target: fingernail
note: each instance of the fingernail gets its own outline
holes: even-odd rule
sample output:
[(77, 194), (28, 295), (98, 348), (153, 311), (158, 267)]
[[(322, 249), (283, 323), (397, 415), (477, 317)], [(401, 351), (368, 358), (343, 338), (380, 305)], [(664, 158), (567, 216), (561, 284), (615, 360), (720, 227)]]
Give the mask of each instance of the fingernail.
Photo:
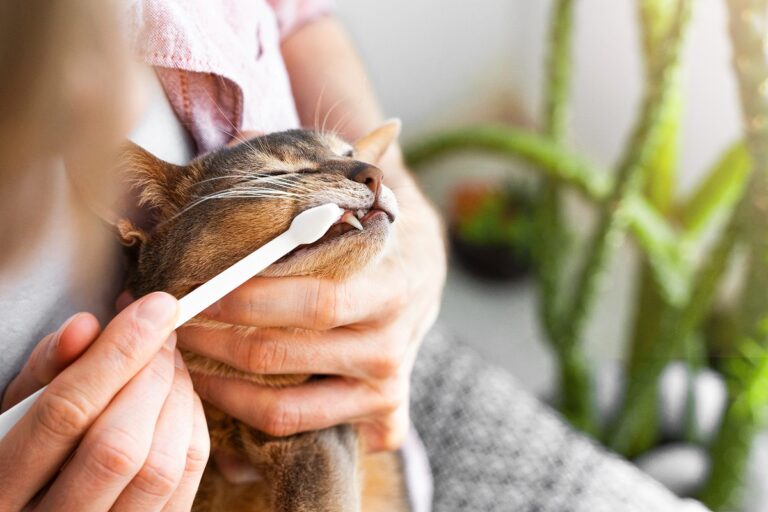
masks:
[(141, 301), (136, 312), (137, 317), (149, 323), (155, 328), (160, 329), (167, 328), (175, 319), (178, 307), (178, 303), (176, 299), (167, 293), (157, 292), (144, 297)]
[(59, 345), (62, 333), (65, 331), (68, 326), (80, 313), (76, 313), (67, 319), (60, 327), (52, 337), (52, 338), (48, 344), (47, 350), (47, 354), (49, 359), (53, 357)]

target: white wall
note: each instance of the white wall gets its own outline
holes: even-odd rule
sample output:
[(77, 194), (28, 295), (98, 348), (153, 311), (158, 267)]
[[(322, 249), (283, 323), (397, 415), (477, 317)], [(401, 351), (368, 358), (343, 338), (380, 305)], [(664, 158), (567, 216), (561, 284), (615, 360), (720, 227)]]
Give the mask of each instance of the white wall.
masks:
[[(359, 45), (388, 113), (404, 118), (409, 136), (430, 129), (456, 111), (466, 114), (465, 106), (486, 98), (494, 99), (500, 90), (515, 91), (527, 113), (535, 117), (539, 110), (544, 46), (551, 0), (486, 0), (470, 2), (463, 0), (337, 0), (339, 13)], [(608, 165), (617, 160), (643, 90), (634, 0), (579, 0), (576, 23), (574, 103), (572, 133), (572, 144), (598, 162)], [(682, 161), (685, 183), (690, 184), (740, 130), (735, 88), (730, 69), (730, 52), (725, 35), (725, 14), (722, 0), (697, 0), (695, 15), (686, 48), (684, 69), (686, 102)]]
[(474, 2), (454, 0), (401, 0), (387, 1), (365, 0), (337, 0), (339, 14), (357, 43), (388, 113), (402, 118), (408, 133), (420, 132), (436, 116), (484, 90), (499, 89), (500, 82), (511, 83), (514, 67), (510, 64), (514, 54), (515, 42), (521, 21), (517, 13), (517, 3), (506, 0), (485, 0)]

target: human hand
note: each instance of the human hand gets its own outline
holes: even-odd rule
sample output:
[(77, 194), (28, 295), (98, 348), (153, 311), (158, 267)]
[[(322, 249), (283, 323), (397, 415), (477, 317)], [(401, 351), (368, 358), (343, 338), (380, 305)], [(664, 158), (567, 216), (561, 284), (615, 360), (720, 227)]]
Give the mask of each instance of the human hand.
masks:
[(48, 387), (21, 420), (0, 442), (0, 512), (23, 509), (97, 511), (116, 510), (190, 510), (208, 455), (209, 441), (201, 403), (193, 391), (191, 381), (175, 345), (174, 323), (177, 312), (177, 301), (167, 294), (158, 293), (149, 295), (126, 307), (102, 332), (96, 319), (90, 314), (76, 314), (56, 332), (46, 337), (37, 345), (25, 367), (7, 389), (1, 406), (5, 410), (44, 385)]
[[(254, 278), (207, 310), (204, 315), (232, 327), (212, 329), (201, 326), (187, 326), (179, 330), (179, 345), (189, 350), (248, 372), (263, 374), (315, 374), (329, 377), (300, 385), (278, 389), (261, 386), (241, 380), (192, 374), (196, 389), (205, 400), (231, 415), (271, 435), (281, 436), (347, 423), (357, 424), (368, 449), (374, 451), (394, 449), (400, 445), (408, 429), (409, 386), (410, 374), (420, 343), (437, 316), (440, 295), (445, 277), (445, 253), (437, 216), (412, 182), (402, 180), (395, 191), (401, 206), (391, 251), (375, 266), (343, 282), (305, 277), (275, 278)], [(381, 164), (386, 176), (393, 166), (402, 166), (399, 156)], [(235, 326), (256, 326), (247, 333)]]

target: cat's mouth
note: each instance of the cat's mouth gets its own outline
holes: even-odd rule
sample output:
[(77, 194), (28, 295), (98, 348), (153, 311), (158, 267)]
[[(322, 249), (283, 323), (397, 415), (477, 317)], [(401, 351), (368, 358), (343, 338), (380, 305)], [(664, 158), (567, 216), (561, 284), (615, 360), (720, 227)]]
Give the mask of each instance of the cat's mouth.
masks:
[(333, 224), (323, 236), (314, 243), (301, 245), (283, 257), (280, 261), (290, 258), (298, 254), (344, 237), (354, 236), (358, 234), (363, 235), (368, 231), (373, 231), (385, 225), (393, 223), (396, 215), (384, 207), (375, 205), (368, 209), (356, 209), (344, 208), (344, 212), (340, 219)]

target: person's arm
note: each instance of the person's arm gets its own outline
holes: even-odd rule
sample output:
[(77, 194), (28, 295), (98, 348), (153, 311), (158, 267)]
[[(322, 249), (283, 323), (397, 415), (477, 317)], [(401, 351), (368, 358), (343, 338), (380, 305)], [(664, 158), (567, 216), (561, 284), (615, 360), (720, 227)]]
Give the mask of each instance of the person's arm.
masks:
[[(384, 172), (384, 182), (395, 191), (401, 211), (395, 223), (394, 242), (387, 255), (374, 267), (343, 282), (300, 277), (286, 278), (255, 278), (220, 301), (208, 314), (220, 322), (262, 327), (244, 341), (240, 331), (232, 335), (196, 327), (183, 328), (180, 343), (191, 350), (251, 372), (324, 374), (335, 377), (283, 389), (265, 388), (241, 381), (192, 375), (199, 394), (215, 406), (269, 434), (285, 435), (349, 422), (359, 424), (368, 448), (375, 451), (399, 447), (408, 428), (409, 377), (421, 341), (436, 319), (446, 272), (446, 259), (440, 221), (403, 165), (397, 146), (378, 164)], [(301, 120), (305, 126), (337, 131), (351, 142), (380, 124), (383, 116), (356, 53), (340, 25), (332, 17), (321, 17), (299, 28), (284, 40), (282, 48)], [(300, 326), (315, 332), (273, 329), (273, 327)]]
[[(294, 97), (302, 125), (309, 128), (333, 130), (348, 141), (353, 141), (367, 134), (382, 123), (384, 116), (365, 69), (349, 37), (339, 22), (331, 16), (326, 16), (304, 26), (286, 38), (281, 48), (291, 82)], [(414, 182), (402, 163), (399, 146), (393, 145), (382, 164), (386, 169), (386, 183), (394, 189), (415, 188)]]

